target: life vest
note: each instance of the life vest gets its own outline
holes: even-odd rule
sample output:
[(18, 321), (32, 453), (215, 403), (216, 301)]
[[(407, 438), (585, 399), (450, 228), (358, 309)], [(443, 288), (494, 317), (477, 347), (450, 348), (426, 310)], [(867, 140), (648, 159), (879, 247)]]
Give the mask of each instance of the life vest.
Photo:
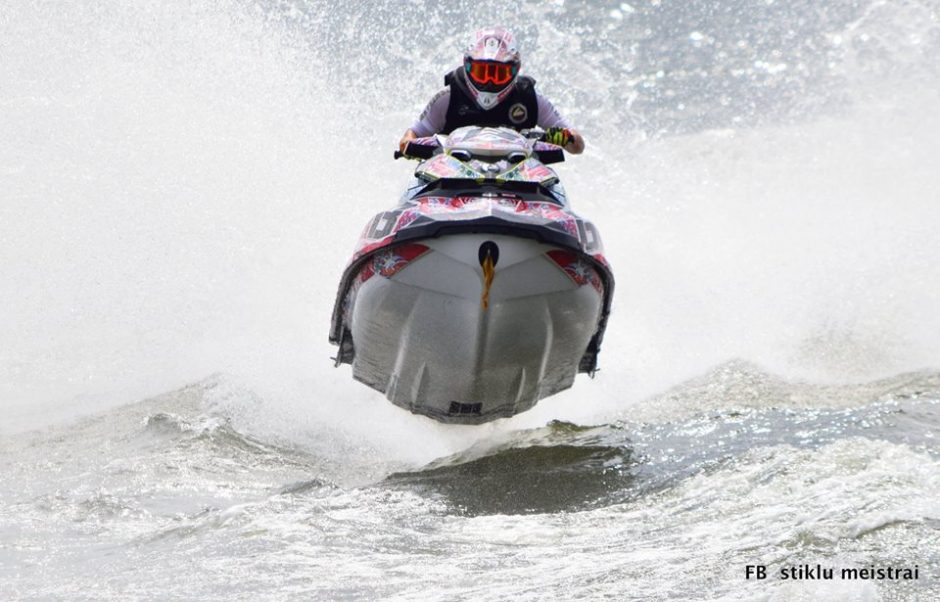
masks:
[(509, 127), (518, 130), (532, 128), (538, 124), (538, 104), (535, 88), (535, 80), (527, 76), (519, 76), (512, 91), (504, 100), (488, 111), (480, 108), (469, 92), (461, 67), (445, 75), (445, 83), (450, 89), (450, 98), (444, 126), (440, 133), (447, 134), (460, 127), (469, 126), (500, 127)]

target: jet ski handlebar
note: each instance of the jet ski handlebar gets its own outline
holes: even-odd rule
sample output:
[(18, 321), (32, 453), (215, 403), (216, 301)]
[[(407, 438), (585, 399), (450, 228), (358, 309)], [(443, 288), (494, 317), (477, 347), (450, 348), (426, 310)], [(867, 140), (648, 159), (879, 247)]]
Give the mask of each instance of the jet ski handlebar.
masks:
[(405, 147), (405, 151), (396, 150), (394, 153), (394, 159), (404, 158), (409, 159), (418, 159), (423, 160), (431, 158), (435, 154), (440, 151), (440, 147), (433, 146), (408, 142)]

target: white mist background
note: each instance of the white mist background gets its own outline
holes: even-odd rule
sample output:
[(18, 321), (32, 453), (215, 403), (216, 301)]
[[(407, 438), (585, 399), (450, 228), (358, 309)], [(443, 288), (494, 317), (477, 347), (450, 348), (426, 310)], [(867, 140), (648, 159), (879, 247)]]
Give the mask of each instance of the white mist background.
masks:
[[(245, 421), (288, 433), (314, 424), (379, 440), (422, 437), (434, 453), (447, 447), (432, 440), (463, 441), (502, 429), (538, 425), (554, 418), (581, 420), (642, 415), (643, 399), (736, 357), (785, 377), (824, 382), (857, 382), (940, 365), (940, 203), (938, 81), (918, 68), (870, 70), (845, 57), (844, 107), (807, 120), (650, 139), (626, 127), (587, 132), (589, 151), (559, 167), (576, 209), (599, 225), (618, 282), (597, 379), (578, 378), (573, 389), (510, 421), (471, 430), (439, 425), (399, 410), (351, 378), (348, 367), (333, 369), (326, 340), (335, 289), (356, 237), (369, 216), (395, 201), (413, 166), (389, 160), (398, 137), (440, 82), (436, 78), (411, 93), (399, 83), (403, 73), (368, 70), (369, 46), (350, 80), (337, 85), (337, 64), (316, 38), (316, 4), (306, 27), (290, 26), (255, 4), (221, 1), (186, 7), (15, 3), (0, 18), (0, 434), (144, 399), (219, 373), (258, 395), (259, 403), (233, 402)], [(448, 39), (427, 41), (427, 73), (442, 74), (459, 55), (463, 31)], [(551, 45), (566, 38), (547, 22), (528, 66), (536, 73), (556, 55)], [(375, 109), (359, 88), (412, 99), (392, 113)], [(590, 109), (561, 105), (576, 120)], [(519, 20), (537, 18), (539, 10), (528, 5)], [(625, 92), (609, 90), (613, 104)]]

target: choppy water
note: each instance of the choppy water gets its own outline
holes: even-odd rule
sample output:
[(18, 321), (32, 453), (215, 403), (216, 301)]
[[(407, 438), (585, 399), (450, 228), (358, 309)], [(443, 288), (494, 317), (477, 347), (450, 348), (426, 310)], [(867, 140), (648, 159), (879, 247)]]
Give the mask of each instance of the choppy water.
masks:
[[(362, 3), (216, 1), (169, 7), (15, 1), (0, 14), (0, 599), (346, 599), (925, 600), (940, 598), (940, 455), (940, 178), (934, 164), (940, 150), (940, 5), (930, 1), (639, 3), (536, 2)], [(326, 336), (335, 285), (361, 223), (397, 196), (409, 167), (387, 160), (398, 137), (453, 64), (467, 30), (494, 21), (518, 30), (530, 74), (587, 136), (589, 151), (559, 168), (575, 207), (600, 224), (619, 286), (598, 376), (514, 419), (473, 428), (446, 426), (404, 413), (331, 366)], [(918, 580), (781, 581), (779, 569), (801, 566), (919, 568)], [(745, 579), (748, 565), (766, 565), (770, 580)]]
[[(731, 364), (698, 382), (684, 385), (649, 403), (696, 402), (723, 407), (662, 422), (619, 421), (593, 426), (554, 421), (545, 426), (490, 434), (463, 450), (422, 465), (399, 462), (381, 444), (343, 439), (330, 425), (305, 424), (289, 440), (239, 424), (240, 404), (251, 394), (218, 378), (65, 426), (9, 438), (3, 443), (0, 524), (4, 595), (8, 598), (126, 599), (135, 597), (168, 599), (291, 598), (318, 599), (603, 599), (815, 599), (825, 590), (839, 599), (929, 599), (939, 591), (933, 574), (940, 561), (940, 522), (936, 501), (940, 493), (940, 373), (910, 374), (862, 386), (824, 388), (779, 382), (745, 365)], [(743, 579), (746, 564), (765, 564), (772, 570), (804, 563), (841, 567), (919, 565), (922, 579), (908, 582), (757, 583)]]

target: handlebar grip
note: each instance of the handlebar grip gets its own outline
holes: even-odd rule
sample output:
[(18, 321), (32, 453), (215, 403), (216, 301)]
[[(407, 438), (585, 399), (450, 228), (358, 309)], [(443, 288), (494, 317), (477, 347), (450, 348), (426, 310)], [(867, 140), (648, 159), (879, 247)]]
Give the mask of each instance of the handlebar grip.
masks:
[(397, 150), (395, 151), (394, 152), (394, 159), (396, 160), (405, 156), (401, 151)]

